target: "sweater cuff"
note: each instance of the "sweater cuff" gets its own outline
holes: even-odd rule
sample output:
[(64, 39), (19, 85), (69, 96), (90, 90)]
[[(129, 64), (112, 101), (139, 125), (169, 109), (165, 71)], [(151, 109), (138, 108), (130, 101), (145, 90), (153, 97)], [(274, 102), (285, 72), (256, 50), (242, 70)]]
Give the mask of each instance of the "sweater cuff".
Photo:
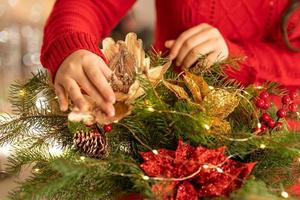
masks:
[(96, 54), (104, 59), (105, 58), (98, 45), (98, 42), (95, 37), (94, 37), (89, 34), (82, 32), (71, 32), (58, 37), (50, 42), (49, 42), (48, 46), (43, 46), (42, 48), (41, 61), (42, 65), (50, 71), (51, 77), (54, 82), (55, 75), (59, 67), (65, 58), (69, 56), (69, 55), (77, 50), (84, 49)]

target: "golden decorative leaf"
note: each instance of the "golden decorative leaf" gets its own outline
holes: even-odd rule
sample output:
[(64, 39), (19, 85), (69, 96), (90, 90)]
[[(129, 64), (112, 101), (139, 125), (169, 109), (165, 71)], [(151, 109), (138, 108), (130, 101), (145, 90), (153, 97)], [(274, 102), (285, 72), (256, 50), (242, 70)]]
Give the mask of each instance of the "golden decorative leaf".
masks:
[(185, 76), (188, 77), (194, 81), (200, 89), (201, 95), (203, 99), (210, 91), (209, 87), (205, 80), (204, 81), (203, 77), (195, 75), (195, 74), (188, 72), (187, 73), (186, 71)]
[(205, 97), (203, 102), (205, 108), (208, 115), (213, 117), (217, 117), (221, 119), (225, 119), (230, 113), (232, 113), (239, 103), (239, 99), (235, 93), (228, 92), (227, 90), (223, 89), (214, 89)]
[(229, 122), (225, 120), (222, 120), (218, 118), (214, 117), (211, 122), (211, 125), (209, 130), (207, 131), (211, 134), (216, 134), (214, 135), (221, 134), (230, 134), (231, 132), (231, 127)]
[(163, 84), (177, 96), (177, 98), (182, 99), (188, 100), (189, 99), (188, 95), (185, 90), (181, 87), (177, 85), (169, 83), (170, 82), (164, 81), (163, 80)]
[(200, 89), (196, 82), (191, 78), (189, 77), (191, 76), (185, 75), (183, 77), (187, 86), (191, 93), (196, 104), (197, 102), (198, 104), (202, 103), (202, 97)]

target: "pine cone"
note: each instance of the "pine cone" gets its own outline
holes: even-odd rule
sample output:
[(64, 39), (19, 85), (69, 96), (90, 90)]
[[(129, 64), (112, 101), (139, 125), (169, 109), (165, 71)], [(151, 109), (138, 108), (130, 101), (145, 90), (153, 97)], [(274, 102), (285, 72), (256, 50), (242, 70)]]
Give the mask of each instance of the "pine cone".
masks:
[(107, 143), (105, 135), (104, 135), (100, 133), (95, 129), (87, 132), (82, 131), (77, 131), (74, 135), (73, 139), (74, 143), (80, 152), (84, 153), (85, 154), (89, 157), (99, 158), (104, 156), (107, 152)]

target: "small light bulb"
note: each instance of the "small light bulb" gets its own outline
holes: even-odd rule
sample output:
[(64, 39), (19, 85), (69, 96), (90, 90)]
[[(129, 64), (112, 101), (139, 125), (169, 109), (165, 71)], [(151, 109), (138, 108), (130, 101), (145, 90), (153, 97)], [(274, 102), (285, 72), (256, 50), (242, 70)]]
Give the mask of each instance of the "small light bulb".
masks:
[(289, 195), (286, 191), (282, 191), (281, 194), (282, 197), (287, 199), (289, 196)]
[(204, 127), (207, 131), (208, 130), (210, 129), (210, 126), (207, 124), (205, 124)]
[(143, 180), (149, 180), (150, 179), (149, 176), (144, 175), (142, 176)]
[(204, 169), (208, 169), (210, 167), (206, 164), (204, 165), (203, 166)]
[(19, 91), (19, 95), (22, 97), (25, 96), (26, 92), (24, 89), (22, 89)]
[(80, 156), (80, 160), (84, 161), (85, 159), (85, 157), (84, 156)]
[(46, 112), (51, 113), (51, 110), (49, 109), (46, 110), (48, 111)]
[(40, 172), (40, 169), (39, 168), (35, 168), (34, 171), (36, 173)]
[(153, 154), (158, 155), (158, 151), (156, 150), (152, 150)]
[(260, 147), (261, 149), (265, 149), (266, 147), (266, 145), (265, 144), (261, 144)]
[(224, 172), (223, 169), (222, 169), (218, 167), (216, 168), (217, 172), (222, 173)]
[(262, 126), (262, 124), (261, 123), (257, 123), (257, 128), (261, 128)]
[(155, 111), (153, 107), (148, 107), (147, 110), (151, 112), (154, 112)]
[(215, 88), (213, 86), (209, 86), (209, 89), (212, 90)]

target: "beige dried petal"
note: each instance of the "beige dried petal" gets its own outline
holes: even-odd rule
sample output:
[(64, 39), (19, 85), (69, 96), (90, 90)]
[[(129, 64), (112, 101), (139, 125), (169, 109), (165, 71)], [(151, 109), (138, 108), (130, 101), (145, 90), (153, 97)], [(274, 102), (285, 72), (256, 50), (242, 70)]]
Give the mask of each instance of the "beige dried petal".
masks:
[(109, 38), (105, 38), (102, 42), (103, 50), (103, 52), (105, 56), (109, 63), (119, 51), (119, 45), (115, 43), (115, 42), (112, 38), (108, 37)]
[(109, 117), (99, 110), (100, 111), (95, 112), (96, 119), (95, 120), (97, 123), (102, 124), (107, 124), (120, 121), (120, 120), (129, 115), (130, 115), (133, 109), (133, 106), (128, 104), (126, 104), (123, 102), (118, 102), (114, 104), (115, 112), (115, 116), (113, 117)]
[(170, 67), (171, 65), (171, 61), (169, 61), (162, 66), (152, 67), (154, 68), (149, 69), (147, 74), (146, 75), (149, 80), (154, 86), (161, 80), (163, 80), (163, 77), (164, 75)]
[(128, 51), (131, 55), (134, 55), (136, 63), (137, 68), (136, 69), (136, 73), (141, 73), (144, 71), (144, 67), (143, 65), (145, 57), (145, 53), (143, 49), (143, 47), (142, 40), (138, 39), (137, 40), (137, 35), (134, 33), (128, 33), (126, 36), (125, 41)]
[(169, 83), (170, 82), (164, 81), (163, 80), (163, 84), (177, 96), (177, 98), (182, 99), (188, 100), (189, 99), (188, 95), (183, 88), (177, 85)]

